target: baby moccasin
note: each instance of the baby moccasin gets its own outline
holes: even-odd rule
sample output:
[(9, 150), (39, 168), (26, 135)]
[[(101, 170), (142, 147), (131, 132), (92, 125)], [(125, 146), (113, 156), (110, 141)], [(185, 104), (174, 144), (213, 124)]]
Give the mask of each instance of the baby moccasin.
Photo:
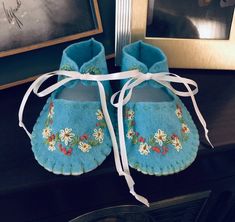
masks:
[[(99, 94), (96, 82), (89, 82), (85, 80), (74, 80), (67, 83), (54, 91), (48, 100), (40, 114), (34, 127), (31, 138), (32, 149), (38, 163), (48, 170), (56, 174), (71, 175), (78, 175), (93, 170), (102, 163), (111, 151), (111, 142), (105, 119), (102, 110), (99, 98)], [(64, 50), (61, 65), (61, 70), (77, 71), (83, 74), (88, 73), (95, 75), (103, 74), (107, 74), (107, 68), (104, 51), (102, 44), (92, 39), (71, 45)], [(105, 82), (104, 87), (105, 91), (110, 95), (110, 89), (109, 82)], [(64, 80), (60, 76), (59, 81)]]
[[(124, 107), (123, 115), (124, 123), (125, 141), (129, 165), (139, 171), (145, 174), (156, 175), (166, 175), (175, 173), (185, 169), (195, 160), (197, 154), (199, 143), (199, 138), (197, 129), (189, 113), (184, 105), (178, 97), (164, 86), (150, 79), (137, 86), (133, 91), (132, 99)], [(143, 73), (155, 73), (151, 75), (157, 75), (164, 72), (168, 72), (167, 58), (160, 49), (140, 41), (124, 47), (122, 61), (122, 71), (137, 69)]]

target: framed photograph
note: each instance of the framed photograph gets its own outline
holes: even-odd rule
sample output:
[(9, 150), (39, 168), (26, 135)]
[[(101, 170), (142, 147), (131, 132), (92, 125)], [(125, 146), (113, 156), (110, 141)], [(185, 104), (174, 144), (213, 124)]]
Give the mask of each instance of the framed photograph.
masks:
[(53, 45), (97, 34), (103, 32), (101, 20), (97, 0), (36, 0), (38, 1), (30, 0), (2, 0), (0, 7), (0, 57), (7, 56), (31, 50)]
[[(185, 68), (208, 69), (220, 69), (235, 70), (235, 16), (234, 10), (235, 0), (151, 0), (132, 0), (130, 10), (129, 36), (125, 37), (131, 42), (141, 40), (159, 47), (167, 54), (170, 68)], [(120, 25), (123, 27), (128, 27), (128, 25)]]

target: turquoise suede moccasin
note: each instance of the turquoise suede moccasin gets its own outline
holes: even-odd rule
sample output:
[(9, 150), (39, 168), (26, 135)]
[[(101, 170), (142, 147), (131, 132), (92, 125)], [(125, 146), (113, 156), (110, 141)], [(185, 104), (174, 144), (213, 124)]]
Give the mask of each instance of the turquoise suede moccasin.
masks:
[[(32, 147), (35, 157), (41, 166), (56, 174), (71, 175), (78, 175), (92, 170), (101, 164), (110, 153), (112, 147), (110, 137), (102, 111), (99, 97), (99, 93), (96, 82), (90, 82), (83, 80), (74, 80), (61, 87), (52, 93), (51, 97), (47, 101), (33, 129), (31, 140)], [(81, 73), (88, 73), (96, 75), (107, 73), (107, 68), (104, 51), (102, 44), (92, 39), (90, 40), (81, 42), (71, 45), (64, 50), (61, 63), (60, 70), (66, 70), (77, 71)], [(111, 94), (111, 90), (108, 80), (103, 84), (107, 95)], [(63, 79), (60, 76), (59, 80)]]
[[(185, 169), (195, 160), (197, 154), (199, 143), (199, 137), (198, 132), (189, 112), (179, 98), (164, 86), (152, 80), (149, 80), (142, 83), (134, 89), (132, 98), (129, 103), (124, 106), (124, 118), (125, 140), (129, 165), (133, 168), (145, 174), (156, 175), (166, 175), (175, 173)], [(138, 41), (123, 48), (122, 67), (122, 71), (137, 69), (143, 73), (151, 73), (168, 72), (167, 58), (160, 49), (151, 45)]]

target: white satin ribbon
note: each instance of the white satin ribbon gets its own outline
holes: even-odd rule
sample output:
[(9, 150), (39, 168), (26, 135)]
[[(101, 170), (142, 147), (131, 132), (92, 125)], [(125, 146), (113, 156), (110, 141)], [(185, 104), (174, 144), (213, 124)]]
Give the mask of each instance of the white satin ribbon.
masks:
[[(144, 82), (144, 81), (153, 80), (168, 88), (170, 90), (177, 95), (185, 97), (190, 96), (192, 100), (196, 113), (205, 131), (205, 136), (212, 147), (213, 147), (208, 137), (208, 132), (205, 121), (200, 112), (195, 99), (194, 96), (198, 91), (198, 87), (196, 82), (190, 79), (184, 78), (172, 73), (163, 72), (159, 73), (150, 73), (144, 74), (137, 71), (137, 75), (126, 82), (121, 90), (115, 93), (111, 98), (111, 104), (117, 108), (118, 114), (118, 119), (119, 141), (119, 145), (122, 162), (123, 169), (126, 174), (130, 175), (130, 173), (127, 155), (126, 149), (125, 136), (123, 120), (123, 106), (128, 103), (131, 98), (132, 94), (134, 88)], [(135, 196), (136, 199), (148, 206), (147, 200), (141, 196), (137, 195), (134, 190), (134, 184), (128, 184), (131, 193)], [(179, 91), (175, 89), (171, 86), (171, 82), (184, 84), (187, 90), (186, 92)], [(118, 102), (116, 103), (113, 102), (119, 93)], [(192, 91), (189, 85), (192, 85), (196, 88)]]
[[(28, 98), (32, 91), (39, 97), (43, 97), (51, 93), (63, 85), (73, 80), (80, 80), (95, 81), (116, 80), (120, 79), (124, 79), (136, 76), (136, 72), (134, 70), (132, 71), (117, 73), (106, 75), (100, 75), (82, 74), (78, 72), (72, 71), (66, 71), (61, 70), (57, 71), (46, 73), (42, 75), (33, 82), (26, 92), (22, 100), (19, 110), (18, 114), (19, 122), (19, 126), (23, 128), (31, 139), (31, 135), (25, 126), (23, 122), (23, 116), (24, 108), (28, 99)], [(63, 79), (47, 88), (41, 92), (38, 92), (38, 91), (40, 87), (45, 81), (54, 76), (64, 76), (68, 78)]]
[[(31, 140), (31, 134), (27, 129), (23, 122), (23, 114), (25, 106), (29, 96), (32, 91), (39, 97), (43, 97), (51, 93), (63, 85), (73, 80), (78, 80), (95, 81), (97, 82), (100, 95), (100, 98), (102, 109), (106, 122), (110, 135), (113, 147), (114, 156), (115, 164), (117, 171), (120, 176), (124, 176), (127, 182), (131, 194), (138, 200), (148, 206), (149, 206), (147, 199), (137, 194), (134, 190), (134, 182), (128, 170), (123, 170), (122, 164), (120, 158), (119, 150), (113, 126), (107, 108), (105, 91), (101, 81), (105, 81), (125, 79), (134, 77), (138, 74), (136, 70), (106, 75), (83, 74), (73, 71), (64, 71), (61, 70), (49, 73), (41, 75), (38, 79), (34, 81), (28, 89), (24, 96), (20, 106), (18, 115), (19, 121), (19, 126), (23, 128)], [(64, 76), (68, 78), (63, 79), (52, 85), (40, 92), (39, 91), (40, 86), (48, 79), (54, 76)], [(128, 159), (125, 156), (124, 159)]]
[[(124, 133), (123, 135), (122, 132), (124, 132), (123, 128), (123, 124), (122, 107), (126, 104), (128, 103), (131, 98), (132, 94), (134, 88), (144, 82), (144, 81), (153, 80), (159, 83), (164, 86), (170, 90), (175, 94), (179, 96), (186, 97), (191, 97), (191, 98), (194, 108), (199, 120), (204, 128), (205, 136), (209, 144), (213, 147), (212, 143), (210, 141), (208, 136), (208, 132), (209, 132), (207, 128), (206, 123), (198, 107), (194, 96), (198, 91), (198, 87), (196, 82), (190, 79), (181, 77), (175, 74), (167, 72), (155, 73), (148, 73), (144, 74), (139, 72), (138, 76), (131, 79), (126, 82), (121, 90), (115, 93), (111, 98), (111, 104), (117, 108), (118, 108), (118, 123), (120, 123), (119, 129), (119, 141), (124, 140), (120, 138), (120, 137), (124, 137)], [(187, 90), (186, 92), (179, 91), (172, 87), (171, 83), (179, 83), (184, 84)], [(120, 94), (119, 97), (118, 103), (114, 103), (114, 101), (118, 94)], [(196, 89), (192, 90), (189, 85), (193, 85)], [(124, 145), (123, 143), (119, 146)], [(126, 94), (125, 96), (126, 92), (127, 90), (127, 96)], [(125, 144), (125, 139), (124, 142)], [(120, 132), (121, 129), (121, 133)]]
[[(19, 120), (19, 126), (23, 128), (31, 139), (31, 135), (23, 123), (23, 114), (26, 103), (30, 94), (33, 91), (37, 96), (42, 97), (46, 96), (60, 87), (73, 80), (80, 80), (93, 81), (97, 82), (100, 95), (100, 99), (103, 113), (105, 118), (112, 142), (116, 169), (120, 176), (124, 176), (127, 182), (131, 194), (139, 201), (148, 206), (149, 206), (148, 200), (142, 196), (137, 194), (134, 189), (134, 181), (131, 176), (129, 168), (126, 150), (123, 122), (123, 106), (131, 99), (132, 91), (134, 88), (143, 82), (151, 79), (163, 85), (179, 96), (190, 96), (199, 119), (205, 130), (205, 135), (209, 143), (211, 144), (208, 137), (208, 132), (205, 121), (202, 116), (199, 110), (196, 102), (194, 96), (198, 91), (197, 85), (195, 81), (185, 78), (179, 77), (178, 75), (169, 73), (164, 73), (150, 74), (152, 73), (143, 74), (136, 70), (105, 75), (82, 74), (74, 71), (64, 71), (60, 70), (54, 72), (43, 74), (38, 79), (33, 82), (25, 94), (21, 103), (18, 114)], [(118, 125), (119, 135), (120, 155), (118, 145), (113, 127), (107, 108), (105, 91), (101, 81), (119, 80), (131, 78), (123, 87), (122, 90), (114, 94), (111, 98), (112, 105), (118, 108)], [(65, 76), (66, 78), (59, 81), (40, 92), (39, 91), (40, 87), (45, 81), (54, 76)], [(183, 83), (188, 91), (184, 92), (178, 91), (171, 86), (170, 82)], [(120, 93), (118, 103), (114, 103), (115, 98)], [(195, 86), (195, 90), (191, 90), (189, 84)], [(121, 154), (121, 160), (119, 159)]]

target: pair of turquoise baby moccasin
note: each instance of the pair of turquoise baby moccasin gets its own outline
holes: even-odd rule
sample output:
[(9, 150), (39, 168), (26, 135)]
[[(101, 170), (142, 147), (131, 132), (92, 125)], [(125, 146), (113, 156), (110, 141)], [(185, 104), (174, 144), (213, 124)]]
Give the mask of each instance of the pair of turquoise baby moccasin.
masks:
[[(178, 91), (169, 84), (173, 78), (178, 82), (184, 81), (196, 85), (193, 81), (173, 75), (169, 75), (167, 59), (164, 53), (158, 48), (140, 41), (130, 44), (123, 48), (121, 72), (116, 74), (108, 74), (105, 57), (104, 48), (101, 43), (93, 39), (70, 45), (64, 50), (59, 71), (54, 75), (59, 75), (58, 82), (47, 89), (47, 94), (52, 92), (39, 116), (31, 134), (27, 131), (31, 139), (33, 153), (38, 163), (48, 170), (56, 174), (71, 175), (79, 175), (92, 170), (99, 166), (111, 152), (113, 146), (115, 146), (114, 155), (120, 162), (119, 151), (121, 154), (124, 176), (129, 173), (128, 165), (145, 174), (161, 176), (176, 173), (188, 167), (196, 159), (199, 143), (199, 138), (197, 129), (188, 111), (177, 95)], [(113, 93), (110, 84), (111, 79), (120, 79), (122, 90), (111, 97)], [(27, 93), (38, 90), (40, 84), (54, 74), (50, 74), (37, 81)], [(23, 111), (22, 106), (19, 113), (20, 125), (26, 129), (22, 122)], [(188, 94), (192, 97), (197, 92), (190, 89)], [(100, 92), (104, 94), (102, 103), (99, 96)], [(119, 145), (114, 145), (114, 141), (118, 141)], [(113, 102), (119, 95), (118, 102)], [(133, 182), (129, 177), (128, 184)], [(118, 113), (114, 108), (118, 106)], [(44, 96), (42, 92), (37, 95)], [(178, 94), (184, 96), (184, 92)], [(118, 135), (117, 140), (114, 134)], [(122, 159), (126, 154), (126, 159)]]

